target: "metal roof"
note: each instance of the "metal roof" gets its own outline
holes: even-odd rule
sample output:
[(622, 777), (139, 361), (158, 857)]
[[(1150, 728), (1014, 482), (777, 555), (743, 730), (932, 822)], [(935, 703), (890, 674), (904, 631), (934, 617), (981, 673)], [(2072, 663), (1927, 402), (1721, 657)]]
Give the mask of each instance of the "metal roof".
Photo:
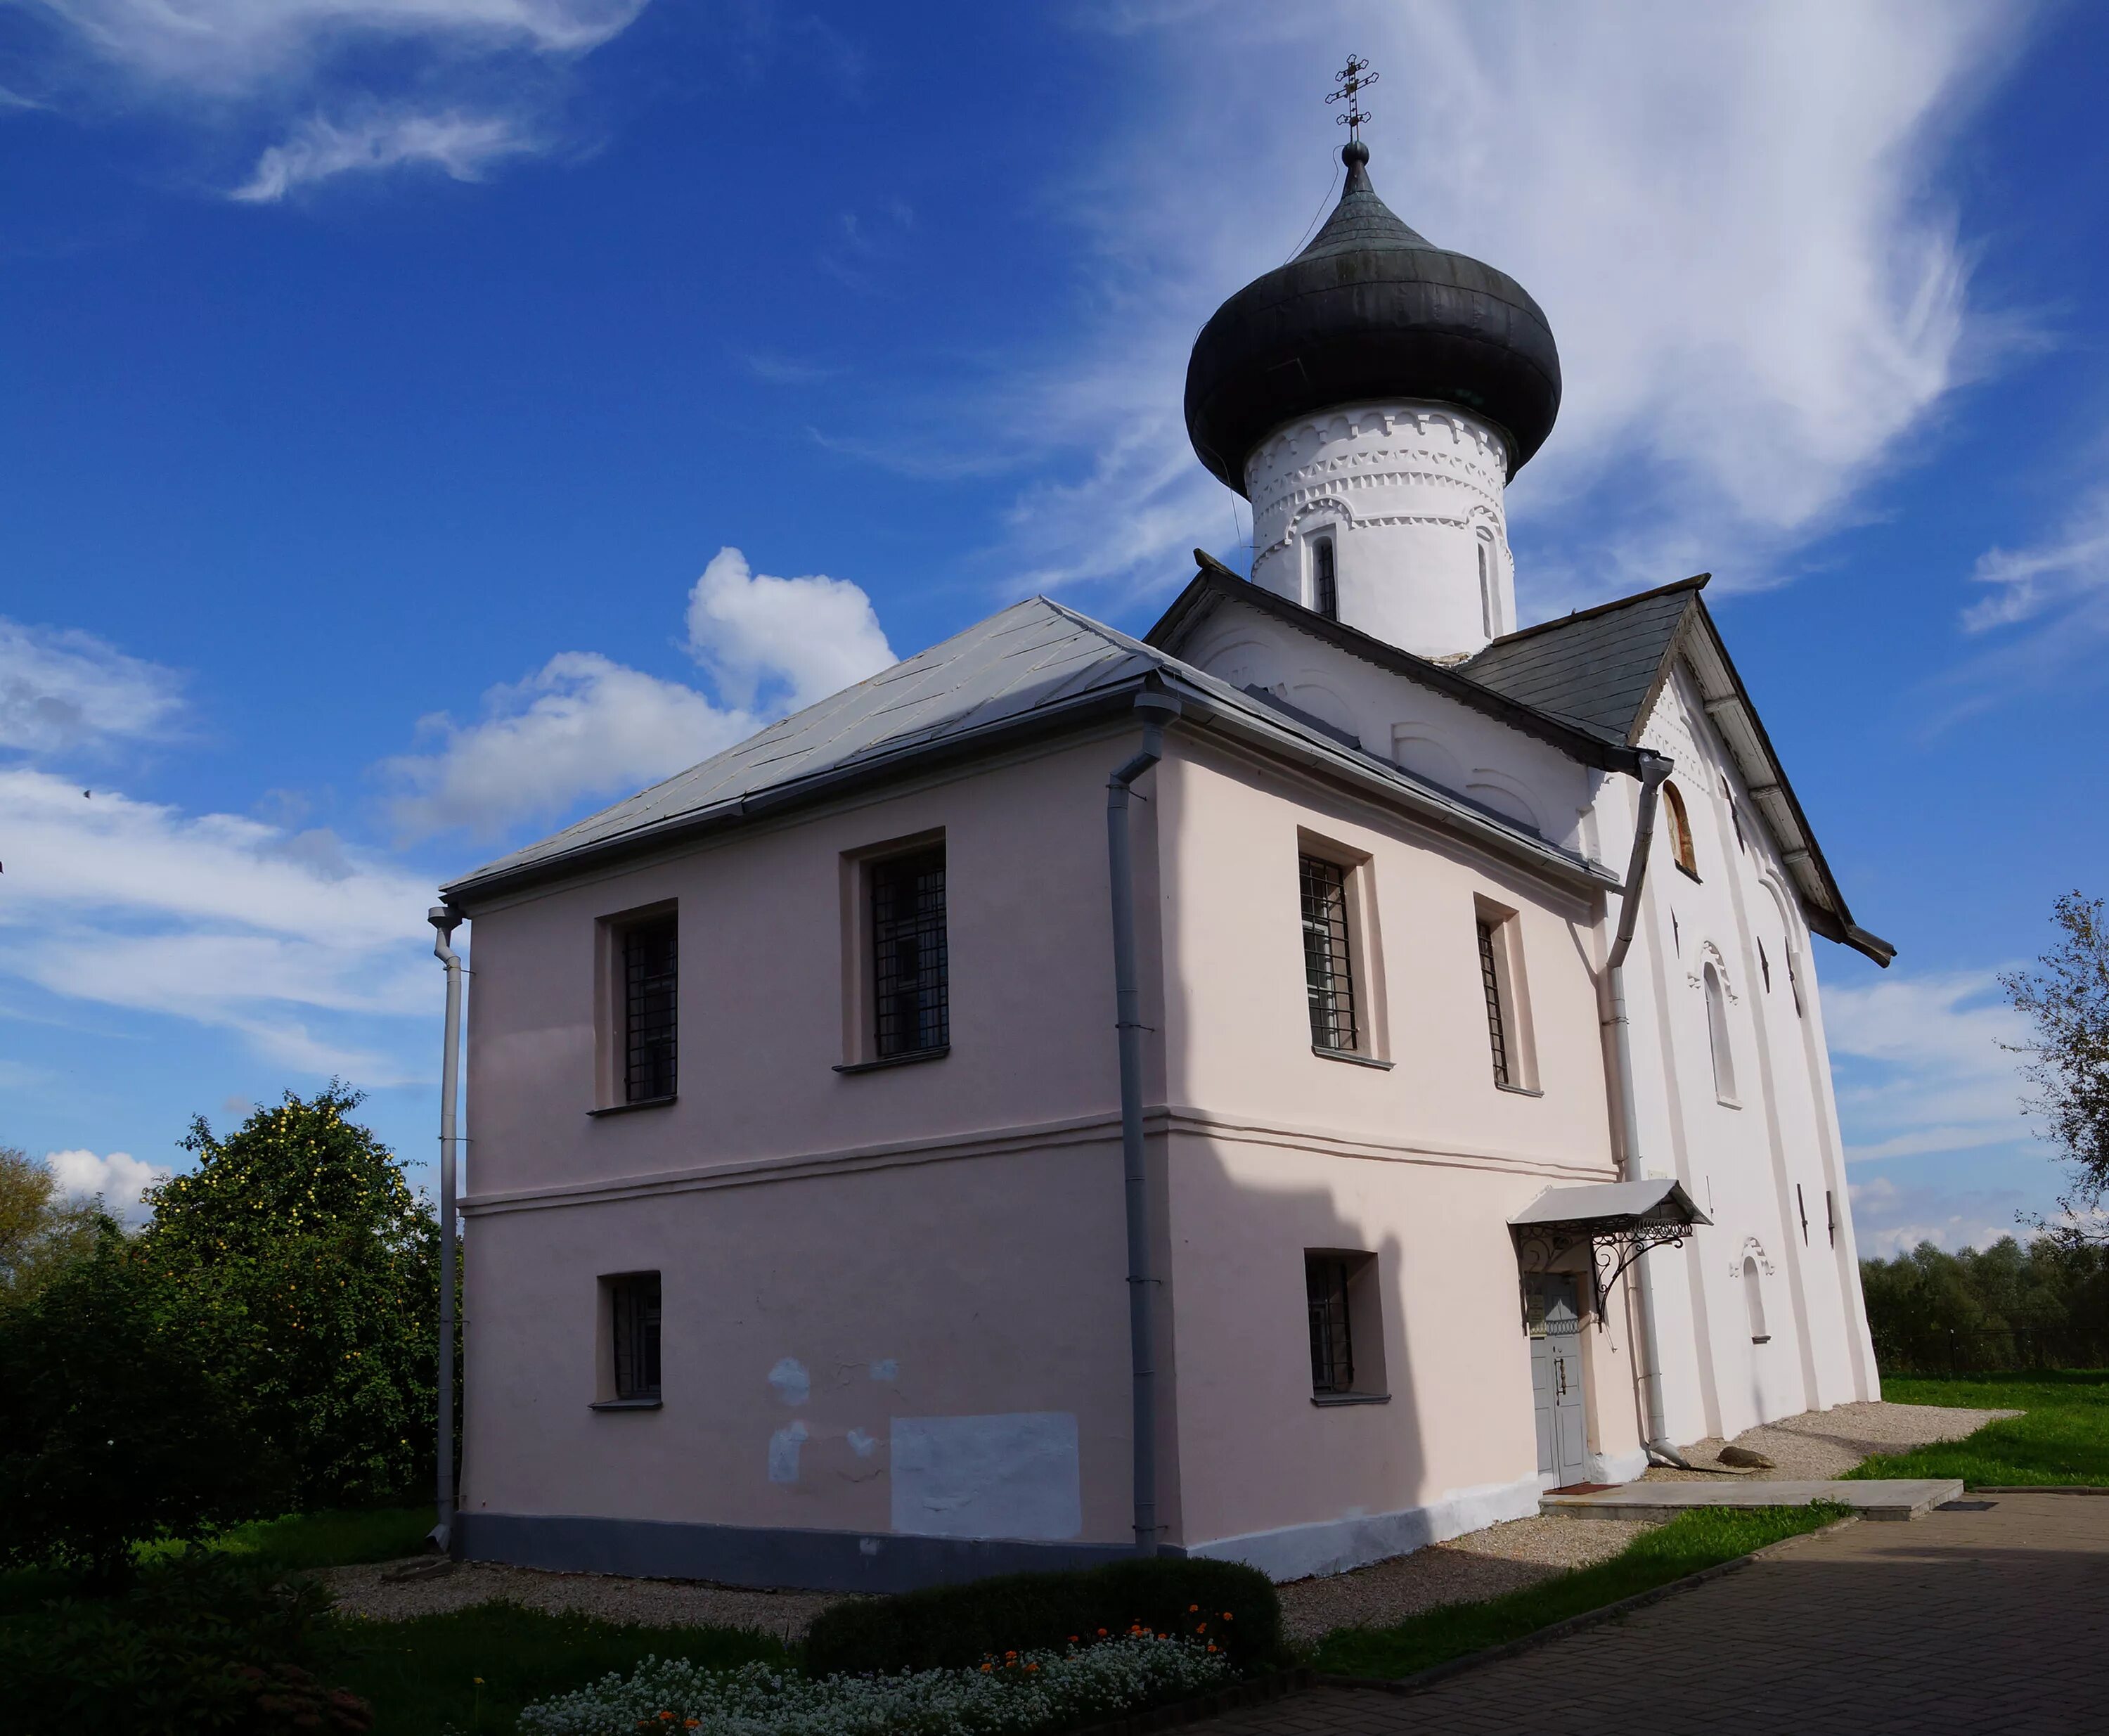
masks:
[(1674, 1178), (1650, 1178), (1640, 1180), (1547, 1188), (1508, 1221), (1512, 1227), (1646, 1223), (1676, 1223), (1705, 1225), (1712, 1222)]
[(1126, 708), (1145, 685), (1181, 698), (1190, 722), (1234, 735), (1262, 750), (1293, 757), (1567, 880), (1615, 886), (1617, 876), (1532, 830), (1141, 642), (1038, 596), (1018, 604), (658, 784), (447, 884), (442, 895), (458, 902), (497, 896), (674, 839), (953, 757), (988, 752), (1024, 735), (1081, 726)]
[(1709, 576), (1700, 576), (1517, 632), (1496, 640), (1460, 667), (1463, 674), (1497, 692), (1566, 719), (1610, 740), (1633, 745), (1669, 666), (1668, 656), (1693, 600)]

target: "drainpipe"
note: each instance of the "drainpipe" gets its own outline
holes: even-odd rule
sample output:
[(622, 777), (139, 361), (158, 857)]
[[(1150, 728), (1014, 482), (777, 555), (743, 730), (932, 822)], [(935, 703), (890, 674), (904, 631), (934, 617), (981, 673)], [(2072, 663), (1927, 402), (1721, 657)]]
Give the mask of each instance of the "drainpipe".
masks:
[(445, 967), (446, 977), (440, 1132), (440, 1225), (436, 1494), (437, 1522), (427, 1539), (441, 1554), (450, 1553), (456, 1511), (454, 1468), (454, 1398), (455, 1381), (457, 1125), (462, 961), (449, 946), (450, 936), (462, 919), (458, 912), (442, 904), (429, 910), (428, 920), (436, 930), (435, 954)]
[[(1633, 940), (1654, 832), (1659, 790), (1673, 764), (1664, 755), (1642, 750), (1639, 771), (1641, 790), (1631, 856), (1624, 887), (1619, 926), (1607, 964), (1611, 1028), (1618, 1074), (1624, 1174), (1628, 1182), (1645, 1179), (1629, 1019), (1627, 1007), (1624, 966)], [(1663, 1389), (1662, 1363), (1650, 1256), (1644, 1252), (1630, 1269), (1638, 1303), (1642, 1338), (1639, 1380), (1646, 1417), (1645, 1448), (1651, 1461), (1690, 1468), (1668, 1436)]]
[(1144, 724), (1142, 749), (1114, 771), (1108, 784), (1107, 819), (1114, 951), (1122, 1156), (1126, 1210), (1132, 1399), (1134, 1528), (1136, 1554), (1147, 1557), (1157, 1553), (1156, 1481), (1156, 1399), (1154, 1363), (1154, 1287), (1143, 1124), (1143, 1055), (1130, 820), (1130, 793), (1133, 782), (1161, 759), (1163, 723), (1181, 714), (1179, 703), (1167, 695), (1145, 691), (1137, 695), (1134, 708)]

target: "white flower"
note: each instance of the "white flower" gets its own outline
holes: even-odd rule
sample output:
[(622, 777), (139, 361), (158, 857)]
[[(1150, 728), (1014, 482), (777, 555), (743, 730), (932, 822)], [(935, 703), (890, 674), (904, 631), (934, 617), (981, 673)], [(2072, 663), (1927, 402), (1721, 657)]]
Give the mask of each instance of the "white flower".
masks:
[(616, 1673), (578, 1692), (538, 1702), (521, 1713), (517, 1728), (526, 1736), (634, 1736), (641, 1723), (686, 1736), (693, 1718), (699, 1736), (996, 1736), (1073, 1724), (1086, 1714), (1115, 1714), (1140, 1705), (1190, 1696), (1223, 1683), (1231, 1675), (1227, 1659), (1193, 1640), (1131, 1634), (1068, 1652), (1031, 1651), (987, 1669), (949, 1669), (810, 1679), (794, 1671), (758, 1661), (729, 1670), (707, 1670), (683, 1660), (648, 1659), (627, 1676)]

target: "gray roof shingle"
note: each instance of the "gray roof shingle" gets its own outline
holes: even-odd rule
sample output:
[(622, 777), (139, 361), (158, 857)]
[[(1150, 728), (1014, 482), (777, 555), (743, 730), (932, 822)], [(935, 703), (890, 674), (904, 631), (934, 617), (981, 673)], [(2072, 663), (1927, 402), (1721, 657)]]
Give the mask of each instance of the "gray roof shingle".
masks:
[(1498, 640), (1460, 666), (1460, 671), (1479, 684), (1518, 702), (1561, 717), (1610, 741), (1634, 744), (1669, 663), (1669, 654), (1706, 578), (1701, 576), (1562, 618)]

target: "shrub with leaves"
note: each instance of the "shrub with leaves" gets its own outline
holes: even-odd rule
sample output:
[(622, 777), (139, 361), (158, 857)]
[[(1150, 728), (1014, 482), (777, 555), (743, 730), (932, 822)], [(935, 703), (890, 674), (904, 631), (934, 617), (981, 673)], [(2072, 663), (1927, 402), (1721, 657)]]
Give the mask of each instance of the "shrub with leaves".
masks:
[(194, 1536), (278, 1506), (285, 1485), (243, 1395), (211, 1363), (208, 1346), (172, 1305), (167, 1286), (106, 1218), (93, 1253), (61, 1272), (30, 1300), (0, 1312), (0, 1553), (11, 1562), (79, 1566), (106, 1587), (129, 1577), (135, 1542)]
[(891, 1598), (849, 1599), (823, 1611), (812, 1624), (806, 1645), (807, 1670), (815, 1675), (977, 1665), (985, 1656), (1064, 1646), (1073, 1635), (1087, 1641), (1140, 1627), (1163, 1634), (1195, 1635), (1217, 1644), (1239, 1671), (1273, 1664), (1281, 1650), (1280, 1610), (1275, 1589), (1264, 1573), (1242, 1563), (1163, 1556), (1116, 1561), (1098, 1567), (996, 1576), (956, 1585), (931, 1587)]
[(200, 1117), (183, 1144), (200, 1161), (149, 1194), (154, 1219), (139, 1239), (143, 1255), (169, 1285), (178, 1306), (210, 1346), (214, 1362), (244, 1386), (292, 1467), (294, 1501), (303, 1508), (380, 1503), (426, 1485), (432, 1449), (438, 1292), (438, 1223), (429, 1203), (409, 1188), (399, 1160), (366, 1128), (348, 1119), (361, 1096), (335, 1083), (310, 1101), (287, 1093), (282, 1105), (258, 1110), (224, 1140)]
[(1226, 1682), (1232, 1674), (1224, 1654), (1194, 1640), (1138, 1632), (1057, 1649), (1008, 1652), (969, 1667), (811, 1679), (761, 1662), (726, 1671), (707, 1671), (681, 1660), (648, 1660), (633, 1672), (529, 1707), (517, 1720), (522, 1736), (629, 1736), (639, 1729), (680, 1733), (698, 1728), (712, 1736), (968, 1736), (1058, 1729), (1199, 1694)]
[(324, 1645), (327, 1595), (314, 1582), (285, 1580), (267, 1567), (225, 1556), (192, 1553), (157, 1566), (123, 1597), (93, 1602), (62, 1601), (11, 1616), (0, 1628), (0, 1679), (7, 1684), (5, 1727), (36, 1732), (122, 1731), (128, 1736), (183, 1736), (210, 1731), (222, 1736), (285, 1736), (296, 1729), (323, 1736), (357, 1736), (372, 1728), (371, 1711), (355, 1695), (324, 1686), (312, 1672)]
[(0, 1307), (30, 1298), (59, 1273), (93, 1251), (100, 1218), (99, 1201), (66, 1198), (50, 1167), (15, 1147), (0, 1146)]

